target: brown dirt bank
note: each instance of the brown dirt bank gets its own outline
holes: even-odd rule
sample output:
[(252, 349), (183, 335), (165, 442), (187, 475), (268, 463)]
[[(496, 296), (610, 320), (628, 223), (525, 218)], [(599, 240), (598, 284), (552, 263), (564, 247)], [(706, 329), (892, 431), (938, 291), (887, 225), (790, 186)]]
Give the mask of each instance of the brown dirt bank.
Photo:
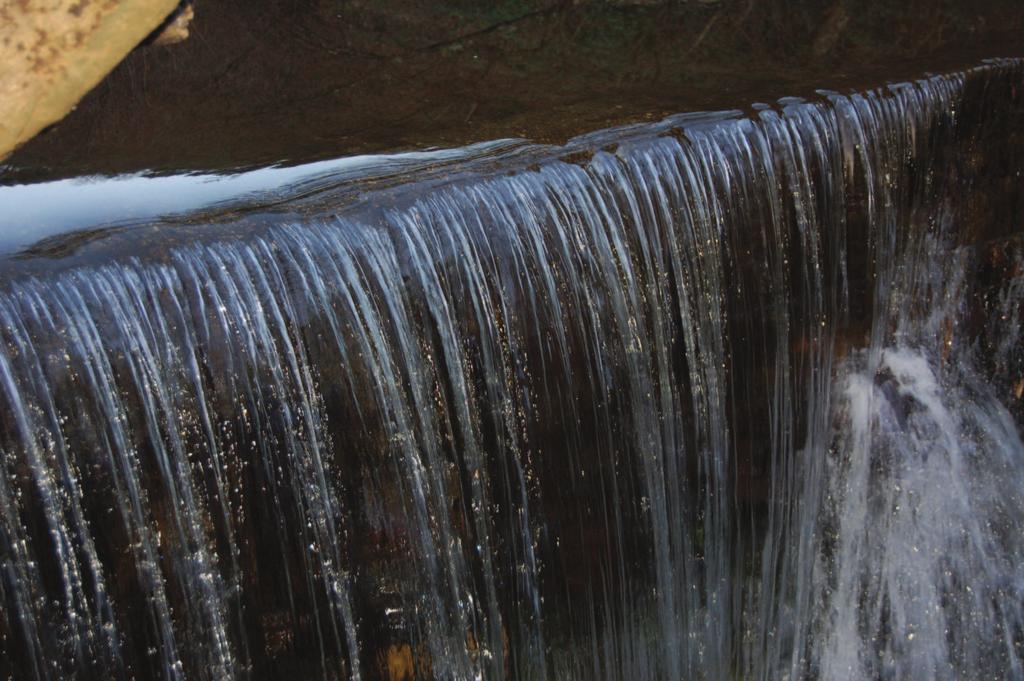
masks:
[(706, 3), (498, 0), (486, 4), (467, 0), (287, 0), (276, 2), (200, 0), (190, 40), (178, 46), (148, 48), (134, 53), (69, 116), (16, 153), (0, 178), (5, 183), (89, 173), (237, 168), (277, 162), (297, 162), (374, 151), (458, 145), (477, 140), (516, 136), (555, 142), (582, 131), (689, 110), (736, 107), (785, 95), (811, 94), (815, 89), (863, 87), (971, 64), (982, 58), (1023, 54), (1024, 6), (1017, 0), (911, 0), (898, 2), (838, 0), (722, 0)]

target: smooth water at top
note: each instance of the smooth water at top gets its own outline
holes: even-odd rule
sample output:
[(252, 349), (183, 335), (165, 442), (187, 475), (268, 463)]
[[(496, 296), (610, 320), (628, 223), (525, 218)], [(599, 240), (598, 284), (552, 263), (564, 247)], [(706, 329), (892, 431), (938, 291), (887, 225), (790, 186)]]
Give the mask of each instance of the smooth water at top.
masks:
[(564, 150), (524, 149), (417, 181), (372, 184), (333, 206), (334, 194), (250, 225), (242, 214), (228, 233), (187, 220), (144, 232), (159, 239), (133, 250), (98, 238), (98, 262), (56, 261), (34, 272), (32, 254), (16, 256), (0, 296), (0, 674), (21, 679), (636, 679), (1024, 679), (1024, 446), (1021, 431), (1024, 253), (1018, 245), (1024, 66), (1003, 60), (967, 71), (857, 94), (788, 101), (744, 114), (686, 116), (582, 138)]

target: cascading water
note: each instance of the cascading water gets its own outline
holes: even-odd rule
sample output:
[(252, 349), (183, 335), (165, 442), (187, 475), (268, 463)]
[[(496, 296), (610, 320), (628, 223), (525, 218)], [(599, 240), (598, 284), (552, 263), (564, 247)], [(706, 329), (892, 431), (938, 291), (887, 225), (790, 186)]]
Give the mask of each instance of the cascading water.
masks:
[(9, 277), (0, 293), (0, 425), (0, 672), (10, 678), (660, 679), (1024, 678), (1024, 542), (1014, 522), (1024, 514), (1024, 447), (1020, 438), (1024, 262), (1012, 234), (1019, 230), (1023, 64), (1006, 61), (886, 89), (712, 115), (690, 115), (581, 138), (562, 150), (520, 148), (489, 166), (367, 191), (359, 201), (227, 236), (215, 229), (100, 263), (62, 261)]
[[(1002, 403), (1009, 391), (1002, 392), (979, 371), (978, 347), (964, 344), (952, 334), (966, 314), (963, 274), (968, 270), (963, 253), (940, 253), (929, 238), (914, 262), (905, 262), (908, 287), (891, 302), (898, 304), (887, 343), (852, 353), (843, 363), (837, 382), (834, 446), (828, 461), (826, 517), (819, 531), (825, 545), (815, 567), (816, 594), (827, 608), (819, 614), (815, 662), (823, 678), (1020, 678), (1024, 607), (1024, 573), (1021, 569), (1022, 538), (1014, 518), (1024, 507), (1024, 448), (1014, 418)], [(1019, 353), (1019, 329), (1003, 328), (995, 359), (1005, 366), (1008, 353)], [(1000, 323), (1021, 308), (1018, 279), (1001, 295)], [(1017, 254), (1013, 267), (1018, 270), (1024, 263)]]

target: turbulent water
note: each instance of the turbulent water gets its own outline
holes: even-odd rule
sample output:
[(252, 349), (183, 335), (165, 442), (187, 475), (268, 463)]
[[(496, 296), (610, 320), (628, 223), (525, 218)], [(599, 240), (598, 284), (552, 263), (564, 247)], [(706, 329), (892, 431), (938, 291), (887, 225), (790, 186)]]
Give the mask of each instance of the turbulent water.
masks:
[(10, 277), (0, 293), (0, 673), (16, 679), (625, 679), (1024, 679), (1024, 448), (1020, 434), (1024, 381), (1024, 249), (1020, 245), (1024, 65), (998, 61), (970, 71), (862, 93), (758, 106), (749, 114), (690, 115), (587, 137), (538, 158), (509, 156), (492, 168), (367, 192), (363, 200), (219, 240), (215, 231), (133, 259), (120, 253), (105, 263), (40, 266), (38, 274)]

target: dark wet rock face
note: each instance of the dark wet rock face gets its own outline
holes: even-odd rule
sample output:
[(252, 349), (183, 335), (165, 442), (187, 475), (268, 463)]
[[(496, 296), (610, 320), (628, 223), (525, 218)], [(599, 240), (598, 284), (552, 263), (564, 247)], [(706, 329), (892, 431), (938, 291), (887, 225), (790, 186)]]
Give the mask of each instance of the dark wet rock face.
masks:
[(1020, 388), (1024, 256), (1020, 248), (1024, 114), (1022, 62), (999, 59), (970, 69), (874, 89), (714, 114), (689, 114), (583, 136), (562, 147), (504, 145), (353, 179), (338, 167), (276, 201), (53, 237), (5, 256), (0, 305), (0, 676), (17, 678), (618, 679), (1021, 679), (1024, 466)]

